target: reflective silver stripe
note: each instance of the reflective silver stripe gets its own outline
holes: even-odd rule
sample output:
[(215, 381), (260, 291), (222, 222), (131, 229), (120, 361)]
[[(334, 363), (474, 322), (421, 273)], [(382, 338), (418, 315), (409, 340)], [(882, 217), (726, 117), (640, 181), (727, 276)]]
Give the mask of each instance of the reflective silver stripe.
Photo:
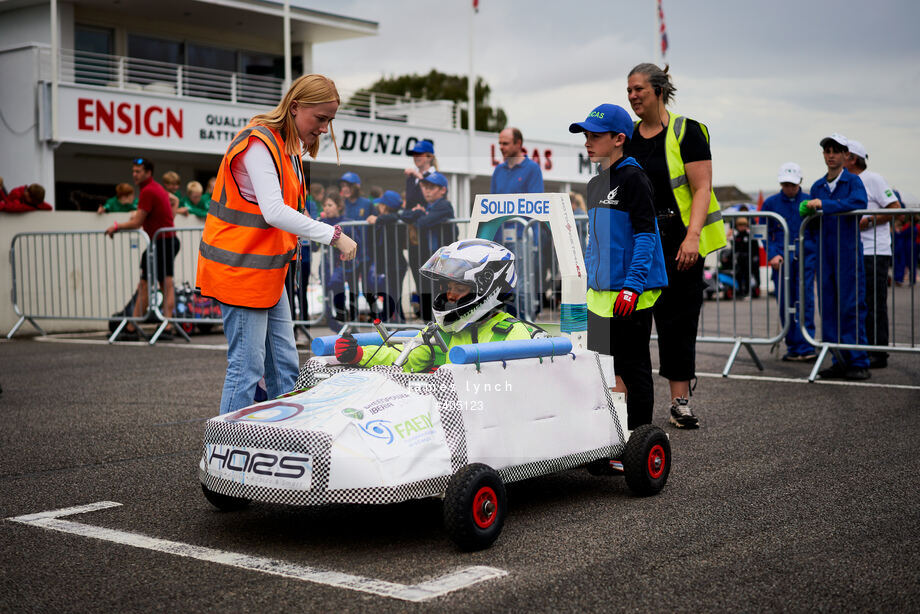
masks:
[(223, 198), (213, 202), (208, 212), (222, 221), (242, 227), (258, 229), (267, 229), (271, 227), (260, 213), (253, 213), (245, 212), (227, 207), (225, 194), (221, 193)]
[(199, 249), (200, 255), (215, 262), (228, 266), (266, 270), (281, 269), (289, 263), (296, 252), (296, 247), (288, 252), (283, 254), (269, 256), (253, 254), (241, 254), (213, 246), (201, 241)]
[(688, 185), (688, 180), (685, 174), (671, 179), (670, 183), (672, 190), (676, 189), (684, 185)]
[(679, 143), (681, 140), (681, 133), (685, 119), (685, 116), (677, 116), (674, 121), (674, 131)]
[(280, 144), (276, 142), (275, 138), (269, 129), (263, 126), (255, 126), (252, 130), (259, 132), (267, 138), (270, 149), (274, 151), (274, 160), (277, 160), (276, 165), (276, 170), (279, 176), (280, 185), (282, 194), (284, 194), (284, 173), (281, 165), (284, 158), (282, 151), (280, 151)]
[(245, 140), (249, 138), (254, 128), (248, 128), (240, 132), (228, 148), (228, 152), (233, 150), (240, 143)]
[(722, 222), (723, 218), (721, 210), (715, 210), (717, 211), (710, 212), (705, 219), (704, 226), (707, 226), (714, 223)]

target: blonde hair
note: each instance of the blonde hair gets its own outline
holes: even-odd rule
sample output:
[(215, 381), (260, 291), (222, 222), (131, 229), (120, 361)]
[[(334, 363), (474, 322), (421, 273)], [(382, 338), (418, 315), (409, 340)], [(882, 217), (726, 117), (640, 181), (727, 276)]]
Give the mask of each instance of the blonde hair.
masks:
[[(319, 74), (309, 74), (300, 77), (293, 83), (278, 105), (271, 111), (254, 116), (251, 121), (271, 128), (279, 132), (285, 144), (285, 152), (290, 155), (302, 156), (304, 152), (301, 143), (291, 111), (291, 106), (295, 103), (305, 106), (313, 106), (324, 103), (333, 102), (340, 103), (340, 98), (334, 83), (331, 79)], [(307, 150), (311, 158), (315, 159), (319, 149), (319, 138)], [(329, 131), (336, 151), (337, 161), (339, 160), (339, 151), (330, 120)]]
[(573, 209), (577, 209), (584, 213), (587, 213), (587, 211), (584, 197), (580, 193), (576, 192), (570, 192), (569, 194), (571, 203), (574, 205)]
[(189, 193), (196, 192), (203, 195), (203, 188), (201, 184), (197, 181), (190, 181), (186, 186), (186, 192)]
[(162, 175), (162, 179), (163, 183), (176, 183), (176, 184), (180, 183), (180, 176), (174, 171), (167, 171)]

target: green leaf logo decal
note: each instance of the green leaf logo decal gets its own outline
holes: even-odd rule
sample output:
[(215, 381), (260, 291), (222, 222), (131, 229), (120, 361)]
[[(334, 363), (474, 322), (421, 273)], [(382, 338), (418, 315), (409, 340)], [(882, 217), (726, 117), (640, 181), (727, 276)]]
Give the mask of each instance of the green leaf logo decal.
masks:
[(355, 408), (346, 408), (342, 410), (342, 414), (349, 418), (356, 420), (363, 420), (363, 411)]

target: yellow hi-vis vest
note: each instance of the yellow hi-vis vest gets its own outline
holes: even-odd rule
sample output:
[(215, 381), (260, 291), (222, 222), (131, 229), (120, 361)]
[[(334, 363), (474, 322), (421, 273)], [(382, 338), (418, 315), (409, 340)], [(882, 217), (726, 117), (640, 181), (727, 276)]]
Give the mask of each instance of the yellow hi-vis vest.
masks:
[[(669, 113), (669, 121), (666, 131), (665, 144), (666, 162), (669, 170), (670, 184), (684, 224), (689, 227), (691, 213), (692, 195), (680, 151), (680, 145), (686, 133), (686, 118)], [(720, 206), (713, 191), (711, 190), (707, 216), (700, 234), (699, 251), (702, 256), (726, 246), (727, 242)], [(698, 123), (708, 143), (709, 139), (708, 129), (704, 124)], [(636, 122), (637, 129), (640, 122)]]

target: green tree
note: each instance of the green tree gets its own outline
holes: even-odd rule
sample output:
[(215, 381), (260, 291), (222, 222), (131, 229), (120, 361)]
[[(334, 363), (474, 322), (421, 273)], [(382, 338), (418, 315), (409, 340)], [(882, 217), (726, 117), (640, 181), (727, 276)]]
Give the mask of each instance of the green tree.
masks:
[[(468, 102), (468, 76), (449, 75), (433, 69), (426, 75), (417, 74), (383, 77), (367, 88), (359, 91), (345, 106), (351, 106), (353, 101), (366, 99), (370, 92), (388, 94), (399, 97), (409, 97), (428, 100), (450, 100), (456, 102)], [(491, 87), (478, 76), (475, 86), (476, 110), (476, 130), (496, 132), (506, 127), (507, 117), (503, 109), (489, 106)], [(466, 129), (468, 125), (468, 112), (461, 109), (461, 128)], [(377, 104), (386, 104), (386, 101), (378, 100)]]

